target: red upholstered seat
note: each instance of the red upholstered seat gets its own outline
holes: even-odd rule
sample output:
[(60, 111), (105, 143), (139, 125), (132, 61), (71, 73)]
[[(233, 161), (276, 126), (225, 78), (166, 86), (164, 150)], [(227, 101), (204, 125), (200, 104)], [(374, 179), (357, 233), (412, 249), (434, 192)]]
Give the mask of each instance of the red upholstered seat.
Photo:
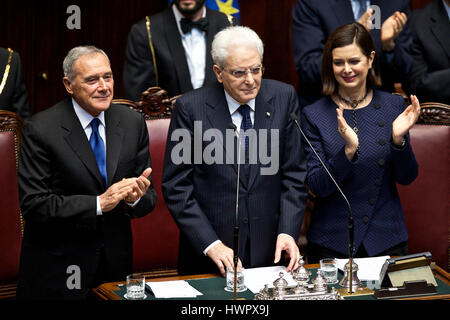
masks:
[[(436, 116), (426, 115), (432, 113), (430, 104), (422, 104), (422, 116), (416, 125), (410, 130), (411, 142), (419, 167), (419, 175), (413, 183), (407, 186), (397, 185), (404, 212), (409, 235), (408, 245), (410, 254), (415, 253), (430, 251), (436, 264), (449, 272), (449, 237), (450, 215), (450, 121), (449, 114), (450, 108), (440, 112)], [(439, 111), (434, 104), (435, 112)]]
[(167, 92), (158, 87), (153, 87), (143, 92), (141, 100), (137, 102), (121, 99), (114, 100), (114, 103), (124, 104), (142, 114), (146, 120), (149, 136), (150, 153), (152, 162), (152, 182), (157, 194), (157, 203), (155, 209), (145, 217), (132, 220), (133, 240), (133, 263), (134, 271), (147, 273), (147, 276), (155, 277), (165, 275), (177, 274), (177, 270), (179, 231), (165, 204), (161, 190), (161, 184), (164, 155), (167, 136), (171, 113), (174, 104), (177, 97), (168, 99)]
[(0, 111), (0, 196), (0, 215), (1, 219), (0, 226), (0, 298), (14, 296), (15, 292), (15, 283), (18, 279), (18, 275), (23, 228), (23, 222), (21, 218), (20, 208), (18, 196), (17, 167), (20, 133), (22, 125), (22, 119), (11, 112), (5, 111)]
[(162, 195), (161, 188), (162, 171), (165, 147), (167, 135), (170, 119), (155, 119), (153, 120), (146, 120), (149, 134), (150, 144), (150, 151), (152, 162), (152, 179), (153, 185), (157, 194), (157, 203), (153, 212), (146, 216), (132, 221), (133, 235), (133, 253), (134, 257), (133, 262), (135, 271), (149, 271), (154, 269), (169, 268), (177, 268), (179, 230), (171, 216), (166, 206)]

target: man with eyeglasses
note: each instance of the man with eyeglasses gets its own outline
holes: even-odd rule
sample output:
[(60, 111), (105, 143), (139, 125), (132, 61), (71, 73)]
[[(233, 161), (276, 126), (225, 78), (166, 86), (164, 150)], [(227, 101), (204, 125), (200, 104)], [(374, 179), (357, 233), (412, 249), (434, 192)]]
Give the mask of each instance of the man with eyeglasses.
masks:
[[(236, 153), (230, 152), (227, 130), (240, 127), (239, 136), (244, 157), (240, 157), (239, 206), (239, 259), (238, 268), (260, 267), (283, 263), (282, 254), (289, 256), (286, 262), (288, 272), (297, 267), (299, 250), (296, 244), (305, 207), (306, 191), (304, 183), (305, 166), (300, 144), (301, 138), (289, 116), (293, 111), (299, 117), (299, 109), (296, 92), (292, 86), (273, 80), (263, 79), (263, 43), (254, 31), (246, 27), (229, 27), (216, 35), (212, 45), (213, 69), (218, 81), (214, 84), (188, 93), (177, 100), (169, 129), (164, 162), (162, 190), (167, 205), (181, 231), (180, 240), (178, 270), (181, 274), (191, 274), (220, 271), (223, 276), (227, 270), (233, 270), (233, 228), (235, 224), (236, 194), (238, 165)], [(216, 141), (224, 151), (224, 158), (235, 160), (219, 163), (191, 162), (175, 163), (172, 158), (177, 146), (176, 133), (188, 132), (190, 141), (194, 141), (200, 123), (202, 128), (201, 136), (207, 130), (213, 129), (224, 137), (223, 141)], [(261, 169), (265, 166), (260, 159), (261, 149), (266, 145), (279, 157), (279, 168), (274, 174), (263, 174)], [(204, 141), (200, 148), (193, 143), (190, 150), (192, 158), (207, 151), (209, 143)], [(255, 131), (258, 141), (250, 139), (245, 134), (251, 130)], [(269, 132), (263, 140), (261, 131)], [(277, 131), (276, 139), (272, 134)]]

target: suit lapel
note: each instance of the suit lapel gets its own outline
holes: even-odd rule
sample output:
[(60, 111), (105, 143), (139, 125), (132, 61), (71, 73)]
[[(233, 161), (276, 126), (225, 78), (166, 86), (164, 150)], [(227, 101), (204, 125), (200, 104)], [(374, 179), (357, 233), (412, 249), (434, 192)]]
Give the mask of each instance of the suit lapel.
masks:
[(190, 77), (190, 74), (181, 38), (174, 15), (170, 6), (166, 11), (166, 16), (164, 20), (165, 21), (164, 28), (167, 43), (172, 56), (173, 57), (174, 65), (177, 75), (181, 92), (187, 92), (193, 89)]
[[(263, 83), (261, 89), (256, 98), (255, 105), (255, 113), (254, 128), (256, 132), (257, 138), (257, 143), (259, 143), (260, 135), (260, 130), (264, 129), (268, 130), (267, 136), (269, 140), (272, 120), (275, 115), (275, 109), (270, 103), (271, 96), (267, 95), (267, 90), (263, 90)], [(249, 182), (248, 186), (250, 189), (254, 182), (260, 171), (261, 164), (258, 156), (257, 163), (258, 164), (250, 166)], [(258, 144), (257, 149), (259, 153), (260, 146)], [(269, 148), (270, 144), (267, 144), (267, 148)]]
[(123, 141), (124, 134), (122, 128), (119, 126), (120, 122), (120, 118), (115, 115), (114, 110), (114, 105), (110, 105), (112, 106), (105, 112), (106, 134), (106, 162), (107, 168), (108, 186), (112, 184), (113, 180), (117, 167), (118, 161), (120, 156), (121, 148)]
[(75, 113), (71, 100), (67, 99), (64, 106), (65, 111), (61, 120), (61, 126), (67, 133), (64, 138), (68, 144), (83, 163), (98, 183), (103, 191), (104, 186), (103, 180), (100, 174), (95, 157), (85, 133)]
[(431, 18), (431, 30), (435, 37), (437, 41), (442, 47), (444, 51), (448, 58), (450, 58), (450, 25), (447, 13), (440, 0), (435, 6)]

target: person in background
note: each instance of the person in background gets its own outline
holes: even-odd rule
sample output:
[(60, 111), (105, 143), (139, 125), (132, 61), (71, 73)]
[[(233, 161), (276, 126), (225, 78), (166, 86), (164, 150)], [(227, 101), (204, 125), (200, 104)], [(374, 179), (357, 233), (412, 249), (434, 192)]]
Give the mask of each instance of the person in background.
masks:
[[(411, 54), (412, 36), (407, 24), (407, 18), (409, 14), (408, 0), (323, 0), (296, 0), (293, 10), (292, 36), (295, 64), (299, 80), (298, 91), (301, 108), (317, 100), (322, 96), (321, 67), (324, 44), (331, 33), (339, 26), (356, 21), (361, 23), (368, 28), (373, 39), (377, 58), (380, 63), (381, 81), (379, 85), (382, 90), (389, 92), (395, 92), (395, 83), (404, 82), (410, 70), (412, 62)], [(369, 5), (376, 5), (380, 10), (380, 27), (371, 24), (372, 20), (377, 15)]]
[(30, 111), (26, 87), (25, 83), (23, 79), (21, 60), (18, 53), (9, 48), (8, 49), (0, 48), (0, 109), (3, 110), (11, 111), (19, 115), (23, 118), (29, 117)]
[(126, 57), (123, 77), (125, 98), (135, 101), (139, 100), (143, 91), (153, 86), (158, 86), (167, 91), (170, 98), (176, 96), (215, 81), (215, 77), (212, 68), (213, 63), (209, 53), (211, 49), (211, 44), (215, 34), (224, 28), (236, 23), (235, 19), (218, 11), (207, 9), (204, 4), (206, 0), (174, 0), (172, 5), (162, 12), (142, 20), (133, 25), (129, 34), (126, 50)]
[(410, 25), (414, 39), (412, 52), (413, 62), (409, 79), (409, 89), (406, 90), (418, 96), (422, 102), (438, 102), (450, 104), (450, 16), (450, 0), (434, 0), (424, 8), (412, 12), (410, 21)]
[[(410, 144), (408, 132), (417, 120), (420, 112), (419, 102), (415, 96), (411, 96), (412, 104), (406, 108), (404, 100), (401, 96), (381, 91), (376, 88), (380, 80), (376, 51), (370, 34), (363, 25), (354, 22), (340, 27), (332, 33), (325, 44), (323, 55), (322, 70), (323, 91), (324, 97), (303, 109), (302, 125), (308, 138), (351, 204), (354, 218), (355, 257), (362, 257), (382, 255), (402, 256), (407, 254), (408, 248), (407, 243), (408, 235), (402, 208), (395, 183), (406, 185), (414, 181), (418, 173), (418, 165)], [(307, 235), (307, 254), (309, 263), (316, 263), (325, 258), (348, 258), (349, 235), (348, 230), (348, 208), (342, 196), (308, 145), (304, 144), (307, 157), (307, 184), (316, 198)]]

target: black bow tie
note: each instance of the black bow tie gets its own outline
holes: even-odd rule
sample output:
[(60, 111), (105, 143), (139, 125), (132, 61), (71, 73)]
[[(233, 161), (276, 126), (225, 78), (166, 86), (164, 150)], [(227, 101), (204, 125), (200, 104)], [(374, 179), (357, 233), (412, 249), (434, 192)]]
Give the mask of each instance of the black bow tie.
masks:
[(207, 31), (208, 26), (209, 22), (208, 22), (207, 18), (202, 18), (197, 21), (193, 21), (189, 19), (185, 18), (182, 18), (180, 22), (181, 28), (184, 34), (188, 33), (193, 29), (191, 28), (196, 28), (200, 30), (201, 31)]

